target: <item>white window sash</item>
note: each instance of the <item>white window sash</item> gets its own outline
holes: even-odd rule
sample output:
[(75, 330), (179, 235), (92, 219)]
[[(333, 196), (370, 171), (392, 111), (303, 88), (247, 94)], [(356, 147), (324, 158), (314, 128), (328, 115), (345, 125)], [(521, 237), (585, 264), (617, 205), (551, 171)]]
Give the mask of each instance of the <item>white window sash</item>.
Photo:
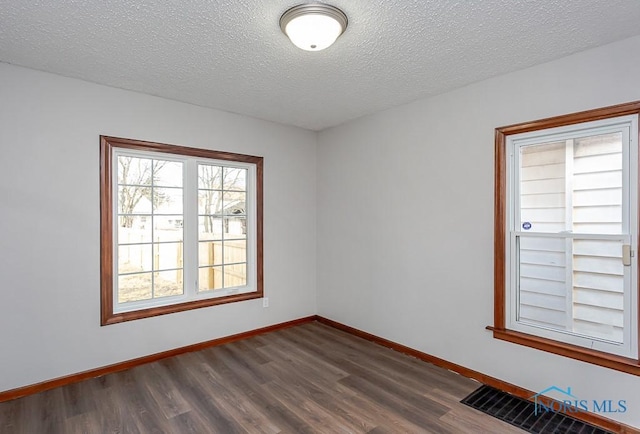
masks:
[[(638, 289), (634, 282), (637, 282), (637, 251), (632, 259), (632, 265), (625, 268), (624, 279), (623, 340), (621, 344), (594, 337), (582, 335), (573, 332), (554, 329), (518, 321), (518, 311), (519, 305), (517, 241), (519, 237), (559, 238), (567, 240), (616, 240), (632, 246), (634, 250), (638, 243), (637, 228), (638, 224), (637, 207), (638, 199), (637, 182), (638, 178), (637, 167), (638, 156), (637, 141), (638, 133), (637, 116), (624, 116), (611, 119), (514, 135), (507, 138), (507, 197), (509, 204), (507, 208), (506, 229), (508, 236), (505, 240), (507, 289), (505, 296), (506, 328), (513, 330), (618, 355), (634, 358), (638, 358)], [(566, 140), (602, 134), (621, 131), (623, 135), (623, 225), (621, 234), (562, 233), (533, 232), (520, 230), (520, 209), (519, 148), (525, 146)]]
[[(114, 147), (112, 157), (112, 191), (116, 192), (112, 208), (113, 236), (112, 242), (113, 248), (113, 313), (122, 313), (204, 299), (216, 298), (236, 294), (248, 293), (257, 291), (257, 172), (255, 164), (232, 161), (199, 158), (153, 151), (141, 151)], [(174, 161), (183, 163), (183, 288), (183, 294), (147, 300), (134, 301), (123, 303), (118, 303), (118, 194), (118, 156)], [(230, 168), (240, 168), (247, 169), (246, 191), (246, 216), (247, 222), (246, 235), (247, 249), (246, 272), (246, 285), (198, 292), (198, 173), (197, 168), (198, 164), (210, 164)]]

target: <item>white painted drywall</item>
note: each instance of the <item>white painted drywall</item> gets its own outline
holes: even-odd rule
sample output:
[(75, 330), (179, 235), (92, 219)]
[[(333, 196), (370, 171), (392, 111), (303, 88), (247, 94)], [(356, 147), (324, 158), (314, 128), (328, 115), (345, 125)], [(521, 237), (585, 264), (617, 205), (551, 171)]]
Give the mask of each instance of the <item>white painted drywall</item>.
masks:
[(627, 400), (628, 412), (606, 416), (640, 428), (640, 378), (494, 339), (485, 327), (493, 322), (493, 223), (494, 131), (496, 127), (640, 99), (640, 57), (640, 38), (634, 38), (524, 70), (487, 80), (451, 92), (368, 116), (320, 133), (318, 145), (318, 314), (535, 391), (551, 386), (570, 387), (579, 399)]
[[(640, 99), (638, 37), (366, 117), (321, 133), (317, 153), (317, 203), (316, 198), (316, 133), (7, 65), (0, 64), (0, 380), (0, 391), (316, 313), (316, 274), (318, 278), (317, 313), (532, 390), (539, 390), (553, 384), (571, 387), (579, 398), (628, 400), (628, 413), (607, 416), (640, 427), (640, 378), (492, 339), (484, 327), (492, 322), (493, 198), (493, 129), (498, 126)], [(265, 156), (265, 288), (271, 307), (264, 309), (259, 299), (103, 327), (99, 327), (99, 217), (98, 136), (102, 134), (254, 154)], [(318, 221), (318, 257), (316, 273), (316, 217)]]
[[(315, 274), (316, 133), (300, 129), (131, 92), (124, 91), (0, 63), (0, 387), (2, 391), (178, 347), (315, 314), (316, 310)], [(100, 134), (264, 156), (264, 242), (265, 294), (270, 298), (270, 307), (262, 308), (262, 300), (252, 300), (102, 327), (99, 323), (99, 138)]]

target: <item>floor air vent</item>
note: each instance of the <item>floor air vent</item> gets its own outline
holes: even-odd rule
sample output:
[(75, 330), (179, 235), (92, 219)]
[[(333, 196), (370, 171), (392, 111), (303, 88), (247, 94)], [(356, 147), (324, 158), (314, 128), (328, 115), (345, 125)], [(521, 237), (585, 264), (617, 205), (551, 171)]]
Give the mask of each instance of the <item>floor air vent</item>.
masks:
[(610, 432), (560, 413), (550, 412), (539, 412), (536, 416), (534, 403), (488, 386), (483, 385), (460, 402), (510, 424), (530, 433), (539, 434), (614, 434)]

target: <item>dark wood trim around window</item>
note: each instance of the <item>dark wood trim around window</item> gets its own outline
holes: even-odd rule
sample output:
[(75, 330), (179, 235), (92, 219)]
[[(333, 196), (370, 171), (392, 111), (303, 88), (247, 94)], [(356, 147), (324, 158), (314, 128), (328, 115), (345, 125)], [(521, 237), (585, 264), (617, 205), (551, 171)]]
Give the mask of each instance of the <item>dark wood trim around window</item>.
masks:
[[(112, 137), (100, 136), (100, 200), (101, 236), (100, 240), (101, 262), (101, 325), (105, 325), (188, 310), (263, 297), (263, 157), (179, 146)], [(113, 306), (113, 223), (112, 212), (114, 204), (114, 198), (112, 188), (112, 163), (113, 148), (125, 148), (143, 151), (151, 151), (220, 160), (256, 164), (256, 280), (257, 290), (252, 292), (185, 302), (171, 305), (155, 307), (120, 313), (114, 313)]]
[[(506, 215), (507, 156), (506, 147), (507, 137), (511, 135), (594, 121), (628, 115), (640, 115), (640, 101), (628, 103), (602, 108), (496, 128), (495, 133), (494, 238), (494, 326), (486, 327), (493, 332), (494, 338), (511, 342), (631, 374), (640, 376), (640, 360), (627, 358), (511, 330), (506, 329), (505, 304), (507, 287), (505, 269)], [(638, 282), (636, 281), (634, 290), (638, 291)], [(639, 301), (638, 312), (640, 312), (640, 296)]]

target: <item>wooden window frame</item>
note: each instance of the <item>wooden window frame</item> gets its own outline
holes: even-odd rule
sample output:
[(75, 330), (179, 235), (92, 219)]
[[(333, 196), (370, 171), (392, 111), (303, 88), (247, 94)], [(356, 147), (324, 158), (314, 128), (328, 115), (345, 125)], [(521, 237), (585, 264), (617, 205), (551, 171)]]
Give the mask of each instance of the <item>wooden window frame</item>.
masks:
[[(100, 294), (101, 306), (101, 326), (194, 309), (259, 298), (263, 298), (263, 157), (150, 142), (105, 136), (100, 136), (100, 220), (101, 236), (100, 240), (101, 272)], [(256, 279), (256, 291), (193, 300), (123, 312), (114, 312), (113, 297), (114, 246), (113, 207), (115, 206), (113, 190), (113, 148), (124, 148), (132, 150), (152, 152), (251, 164), (256, 166), (256, 189), (255, 193), (256, 203), (255, 239), (256, 259), (255, 267)]]
[[(507, 289), (505, 256), (506, 252), (507, 180), (507, 138), (512, 135), (595, 121), (628, 115), (640, 115), (640, 101), (636, 101), (607, 107), (517, 124), (495, 128), (495, 162), (494, 207), (494, 325), (486, 328), (492, 331), (494, 338), (514, 343), (634, 375), (640, 376), (640, 358), (636, 359), (616, 355), (554, 340), (512, 330), (506, 329), (506, 293)], [(632, 291), (638, 291), (638, 281), (633, 281)], [(640, 315), (640, 302), (635, 314)], [(633, 246), (637, 253), (639, 245)], [(638, 261), (639, 254), (633, 259)]]

